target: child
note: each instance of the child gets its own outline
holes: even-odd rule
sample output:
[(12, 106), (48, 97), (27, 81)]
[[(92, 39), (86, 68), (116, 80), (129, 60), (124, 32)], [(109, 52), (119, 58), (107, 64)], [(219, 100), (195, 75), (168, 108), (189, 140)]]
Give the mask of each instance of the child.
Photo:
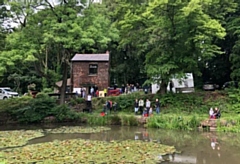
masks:
[(149, 116), (151, 116), (153, 112), (152, 108), (153, 110), (152, 106), (149, 110)]
[(210, 108), (209, 113), (209, 115), (210, 119), (214, 119), (215, 118), (213, 108)]
[(147, 114), (147, 110), (148, 109), (144, 108), (143, 115), (143, 117), (148, 117)]

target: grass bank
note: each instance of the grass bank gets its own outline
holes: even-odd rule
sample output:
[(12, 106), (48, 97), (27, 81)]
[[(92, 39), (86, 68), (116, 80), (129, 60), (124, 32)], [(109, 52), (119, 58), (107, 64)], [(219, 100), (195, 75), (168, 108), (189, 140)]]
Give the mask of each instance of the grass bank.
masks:
[[(135, 99), (149, 99), (152, 103), (152, 107), (156, 98), (160, 99), (161, 105), (161, 114), (159, 115), (154, 114), (153, 117), (148, 118), (147, 127), (170, 129), (193, 130), (199, 125), (200, 121), (208, 118), (208, 112), (210, 107), (219, 107), (222, 113), (222, 118), (228, 123), (225, 125), (218, 124), (218, 131), (228, 131), (239, 132), (240, 126), (240, 118), (238, 115), (240, 112), (240, 90), (230, 90), (224, 91), (206, 92), (198, 91), (194, 93), (182, 94), (168, 94), (164, 95), (152, 94), (146, 94), (139, 92), (126, 95), (122, 95), (117, 97), (93, 98), (93, 112), (90, 114), (80, 112), (85, 100), (80, 98), (71, 100), (69, 104), (59, 106), (55, 104), (56, 100), (50, 98), (46, 95), (40, 93), (34, 100), (30, 97), (23, 97), (16, 99), (11, 99), (4, 101), (0, 101), (0, 107), (1, 120), (5, 117), (5, 122), (11, 121), (21, 123), (37, 123), (46, 121), (46, 118), (54, 118), (54, 121), (59, 122), (67, 121), (84, 122), (93, 125), (112, 125), (135, 126), (139, 125), (138, 117), (135, 118), (133, 104)], [(117, 113), (109, 114), (103, 117), (99, 115), (107, 99), (117, 103), (118, 105)]]

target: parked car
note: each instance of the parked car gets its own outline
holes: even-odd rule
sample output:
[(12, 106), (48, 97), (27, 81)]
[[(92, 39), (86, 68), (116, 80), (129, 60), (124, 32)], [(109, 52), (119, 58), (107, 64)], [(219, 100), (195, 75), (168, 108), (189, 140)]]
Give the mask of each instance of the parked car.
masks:
[(0, 99), (6, 99), (14, 97), (18, 97), (20, 95), (18, 93), (13, 91), (8, 87), (4, 87), (0, 88)]
[(214, 91), (216, 89), (216, 85), (212, 82), (205, 82), (203, 86), (203, 90), (208, 91)]
[(229, 82), (225, 82), (223, 85), (222, 89), (231, 88), (238, 88), (238, 82), (236, 81), (227, 81)]

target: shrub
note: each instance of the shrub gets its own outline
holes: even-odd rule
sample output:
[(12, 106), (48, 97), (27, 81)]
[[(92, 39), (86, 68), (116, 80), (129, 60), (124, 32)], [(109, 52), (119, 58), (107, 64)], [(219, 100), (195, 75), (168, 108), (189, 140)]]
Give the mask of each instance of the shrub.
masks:
[(121, 115), (120, 117), (121, 119), (121, 125), (126, 126), (124, 125), (131, 126), (137, 126), (138, 125), (138, 121), (136, 117), (134, 116)]
[(108, 124), (108, 118), (109, 120), (108, 116), (103, 116), (105, 117), (99, 116), (89, 115), (87, 118), (87, 123), (91, 125), (103, 125), (101, 126), (106, 125)]
[(53, 91), (53, 89), (51, 88), (45, 88), (41, 91), (44, 93), (52, 93)]
[(195, 115), (190, 117), (188, 116), (169, 115), (163, 115), (165, 116), (159, 115), (161, 116), (154, 116), (149, 118), (147, 122), (147, 126), (150, 127), (154, 128), (169, 129), (187, 130), (194, 130), (199, 126), (200, 122), (202, 119), (195, 116)]
[(77, 113), (71, 110), (71, 108), (69, 108), (65, 103), (64, 105), (60, 105), (53, 108), (50, 113), (51, 113), (52, 116), (56, 116), (54, 117), (59, 121), (70, 120), (74, 120), (78, 118), (78, 117)]
[(0, 108), (1, 106), (0, 111), (3, 112), (8, 112), (24, 107), (29, 104), (30, 100), (32, 100), (32, 97), (28, 96), (25, 96), (17, 98), (12, 98), (2, 101), (0, 101)]
[(42, 121), (45, 117), (52, 114), (52, 111), (51, 111), (56, 105), (55, 100), (51, 98), (47, 95), (43, 94), (38, 94), (35, 99), (31, 99), (23, 106), (18, 106), (18, 108), (8, 110), (12, 116), (16, 118), (19, 122), (31, 123), (38, 122)]
[(120, 116), (116, 115), (111, 115), (109, 118), (110, 121), (109, 121), (111, 125), (121, 125), (121, 120)]

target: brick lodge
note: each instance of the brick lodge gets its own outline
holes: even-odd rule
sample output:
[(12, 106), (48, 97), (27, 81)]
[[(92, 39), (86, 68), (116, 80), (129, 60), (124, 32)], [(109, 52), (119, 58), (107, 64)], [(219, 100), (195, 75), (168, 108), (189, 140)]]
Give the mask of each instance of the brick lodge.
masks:
[(72, 65), (71, 80), (73, 92), (80, 90), (80, 88), (85, 88), (88, 94), (90, 92), (90, 88), (93, 86), (97, 86), (99, 91), (103, 91), (103, 90), (108, 88), (109, 86), (110, 80), (109, 75), (110, 59), (110, 55), (108, 51), (106, 53), (100, 54), (76, 54), (71, 60)]

